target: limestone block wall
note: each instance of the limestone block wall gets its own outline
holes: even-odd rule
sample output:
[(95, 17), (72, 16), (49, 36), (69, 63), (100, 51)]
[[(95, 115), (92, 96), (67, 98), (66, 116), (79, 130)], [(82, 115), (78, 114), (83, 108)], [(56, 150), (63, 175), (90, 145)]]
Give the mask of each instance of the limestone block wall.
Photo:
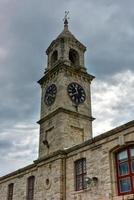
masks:
[[(39, 157), (42, 157), (60, 149), (64, 149), (69, 148), (73, 146), (81, 143), (90, 138), (90, 136), (92, 131), (91, 126), (91, 121), (88, 120), (90, 119), (85, 119), (71, 114), (60, 111), (62, 112), (58, 113), (51, 119), (46, 120), (45, 122), (41, 124), (40, 134)], [(46, 145), (44, 145), (43, 141), (46, 139), (47, 139), (49, 145), (49, 149)]]
[[(70, 72), (66, 67), (66, 71), (65, 69), (62, 69), (54, 74), (48, 78), (46, 80), (42, 86), (41, 108), (41, 118), (42, 118), (55, 110), (59, 107), (62, 107), (72, 111), (76, 111), (76, 109), (73, 103), (68, 95), (67, 90), (68, 85), (72, 82), (76, 82), (81, 85), (84, 89), (86, 93), (86, 99), (84, 103), (80, 104), (78, 108), (78, 112), (85, 115), (90, 116), (92, 115), (91, 110), (91, 98), (90, 85), (89, 81), (85, 76), (80, 73), (76, 73)], [(55, 84), (57, 87), (57, 92), (55, 101), (53, 105), (49, 106), (45, 105), (44, 100), (44, 98), (47, 87), (48, 87), (52, 84)]]
[[(90, 83), (89, 79), (85, 77), (80, 75), (80, 73), (72, 74), (65, 68), (59, 71), (54, 75), (50, 79), (50, 77), (43, 83), (42, 88), (41, 109), (40, 132), (39, 155), (41, 157), (57, 150), (70, 147), (76, 145), (85, 141), (92, 137), (92, 123), (91, 102), (90, 87)], [(71, 100), (67, 92), (67, 86), (72, 82), (76, 82), (80, 84), (84, 89), (86, 93), (86, 98), (85, 102), (79, 105), (77, 109), (73, 102)], [(57, 93), (55, 101), (51, 106), (47, 106), (44, 102), (44, 98), (47, 87), (54, 83), (57, 87)], [(47, 139), (49, 144), (49, 148), (43, 144), (43, 140)]]
[[(27, 190), (27, 178), (30, 176), (35, 176), (34, 195), (34, 199), (37, 200), (60, 200), (62, 197), (62, 187), (61, 183), (62, 179), (61, 167), (62, 167), (61, 163), (61, 159), (57, 159), (59, 160), (52, 161), (48, 163), (40, 163), (37, 165), (33, 165), (28, 169), (21, 170), (17, 172), (10, 176), (6, 176), (8, 177), (0, 181), (0, 200), (7, 200), (8, 185), (11, 183), (14, 183), (13, 200), (26, 200)], [(46, 182), (47, 178), (49, 181), (49, 183)]]
[[(129, 128), (129, 129), (119, 132), (118, 134), (112, 135), (101, 140), (95, 141), (91, 144), (90, 145), (74, 151), (69, 153), (68, 156), (66, 163), (66, 200), (99, 200), (125, 200), (129, 199), (134, 200), (134, 196), (133, 194), (121, 196), (118, 196), (117, 187), (116, 173), (115, 156), (115, 151), (120, 148), (124, 147), (130, 144), (134, 144), (134, 128)], [(87, 187), (87, 189), (80, 191), (75, 191), (75, 177), (74, 162), (81, 158), (86, 158), (87, 174), (87, 176), (91, 178), (95, 176), (96, 177), (98, 178), (98, 183), (95, 185), (91, 185)]]

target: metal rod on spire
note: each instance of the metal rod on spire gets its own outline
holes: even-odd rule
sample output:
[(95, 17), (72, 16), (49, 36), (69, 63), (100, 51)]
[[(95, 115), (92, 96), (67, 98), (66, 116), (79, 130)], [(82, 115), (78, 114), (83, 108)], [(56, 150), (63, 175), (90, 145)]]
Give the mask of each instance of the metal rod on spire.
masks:
[(68, 25), (68, 21), (69, 17), (68, 18), (69, 11), (65, 11), (65, 16), (63, 20), (64, 21), (64, 25)]

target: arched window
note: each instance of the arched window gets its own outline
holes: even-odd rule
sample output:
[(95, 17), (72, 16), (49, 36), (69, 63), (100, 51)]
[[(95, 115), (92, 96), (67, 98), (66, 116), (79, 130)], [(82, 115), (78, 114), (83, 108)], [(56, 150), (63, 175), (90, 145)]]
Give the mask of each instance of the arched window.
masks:
[(134, 145), (132, 146), (130, 146), (116, 153), (117, 172), (118, 189), (118, 194), (121, 195), (132, 193), (134, 193)]
[(77, 66), (75, 67), (79, 66), (79, 57), (78, 52), (73, 49), (70, 49), (69, 54), (69, 60), (71, 61), (71, 65), (73, 66)]
[(56, 49), (52, 54), (51, 59), (51, 64), (53, 67), (54, 63), (58, 60), (58, 53)]
[(8, 185), (8, 196), (7, 200), (13, 200), (13, 192), (14, 184), (12, 183)]
[(34, 198), (34, 187), (35, 177), (34, 176), (30, 176), (28, 179), (27, 184), (27, 200), (33, 200)]

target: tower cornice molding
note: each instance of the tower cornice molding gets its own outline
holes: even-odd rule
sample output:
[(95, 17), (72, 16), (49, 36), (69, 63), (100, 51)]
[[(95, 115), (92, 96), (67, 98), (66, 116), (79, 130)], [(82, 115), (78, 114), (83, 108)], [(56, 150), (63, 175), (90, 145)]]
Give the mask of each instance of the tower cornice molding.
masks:
[(47, 120), (48, 120), (53, 117), (57, 114), (62, 112), (63, 113), (69, 114), (73, 116), (78, 117), (91, 121), (93, 121), (95, 118), (87, 116), (88, 115), (84, 115), (78, 112), (73, 111), (60, 107), (57, 109), (45, 116), (41, 119), (38, 121), (36, 122), (39, 124), (41, 124)]
[(77, 76), (81, 78), (83, 78), (89, 82), (90, 82), (96, 77), (92, 75), (87, 73), (85, 70), (85, 68), (81, 68), (75, 69), (72, 67), (64, 63), (64, 61), (61, 61), (57, 63), (56, 64), (53, 68), (46, 71), (44, 76), (37, 82), (41, 85), (47, 81), (51, 80), (51, 79), (57, 75), (59, 74), (57, 73), (64, 72), (71, 74), (69, 75)]

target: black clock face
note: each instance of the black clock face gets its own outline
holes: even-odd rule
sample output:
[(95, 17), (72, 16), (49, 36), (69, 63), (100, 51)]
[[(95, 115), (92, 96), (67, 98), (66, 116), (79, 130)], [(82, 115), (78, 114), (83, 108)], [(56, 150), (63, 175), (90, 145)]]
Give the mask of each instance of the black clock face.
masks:
[(81, 85), (80, 85), (77, 83), (73, 82), (69, 84), (67, 90), (70, 97), (73, 102), (77, 104), (82, 103), (85, 101), (86, 97), (86, 95), (84, 90)]
[(49, 106), (53, 104), (55, 100), (57, 91), (57, 88), (55, 84), (53, 84), (49, 86), (46, 91), (44, 99), (45, 103), (45, 104)]

